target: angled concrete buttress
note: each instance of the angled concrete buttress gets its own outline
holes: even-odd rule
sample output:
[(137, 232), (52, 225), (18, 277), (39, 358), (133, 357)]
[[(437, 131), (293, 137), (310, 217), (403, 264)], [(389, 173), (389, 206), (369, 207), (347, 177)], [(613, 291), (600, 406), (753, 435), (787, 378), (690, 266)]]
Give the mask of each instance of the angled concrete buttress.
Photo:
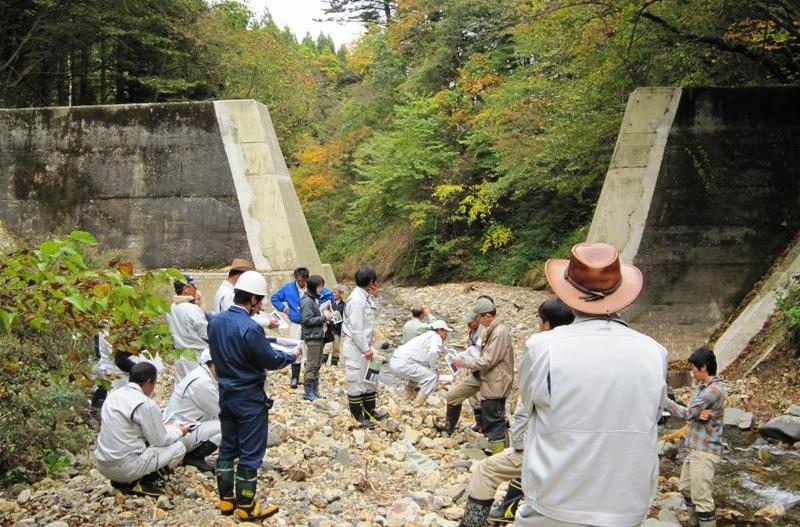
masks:
[(646, 279), (641, 299), (624, 314), (633, 325), (667, 345), (672, 359), (686, 357), (692, 349), (707, 342), (714, 329), (731, 315), (754, 284), (763, 276), (800, 228), (800, 87), (767, 87), (763, 88), (640, 88), (631, 93), (613, 156), (587, 239), (612, 243), (620, 249), (623, 258), (641, 268)]
[(330, 266), (322, 265), (294, 189), (266, 106), (251, 100), (229, 101), (0, 110), (0, 219), (14, 235), (33, 241), (74, 229), (91, 230), (105, 246), (121, 251), (145, 267), (218, 268), (227, 265), (233, 257), (249, 257), (261, 271), (281, 275), (302, 264), (334, 283)]

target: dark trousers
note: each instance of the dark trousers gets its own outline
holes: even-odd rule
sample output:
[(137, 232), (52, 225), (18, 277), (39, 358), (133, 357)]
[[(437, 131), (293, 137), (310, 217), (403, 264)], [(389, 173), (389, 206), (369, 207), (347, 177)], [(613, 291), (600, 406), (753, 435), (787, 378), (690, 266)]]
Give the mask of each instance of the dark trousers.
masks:
[(500, 441), (505, 439), (506, 430), (505, 409), (506, 398), (500, 399), (482, 399), (480, 403), (482, 421), (485, 435), (489, 441)]
[(313, 340), (306, 340), (306, 359), (304, 376), (304, 380), (313, 380), (318, 379), (322, 360), (323, 351), (325, 344), (323, 340), (319, 339)]
[(272, 401), (268, 399), (262, 390), (252, 391), (244, 392), (220, 393), (220, 402), (221, 443), (219, 449), (219, 460), (232, 462), (238, 459), (240, 468), (256, 471), (261, 466), (266, 449), (268, 432), (268, 411)]

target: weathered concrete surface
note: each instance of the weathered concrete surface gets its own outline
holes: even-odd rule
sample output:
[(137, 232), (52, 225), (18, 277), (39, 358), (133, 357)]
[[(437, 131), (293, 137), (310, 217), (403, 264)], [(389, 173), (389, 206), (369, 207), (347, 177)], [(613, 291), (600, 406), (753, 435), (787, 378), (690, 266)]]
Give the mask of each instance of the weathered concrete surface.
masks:
[(800, 242), (795, 241), (786, 254), (782, 261), (773, 268), (771, 274), (760, 284), (757, 291), (714, 343), (714, 350), (717, 357), (718, 371), (722, 371), (730, 365), (746, 348), (749, 343), (761, 330), (776, 308), (777, 294), (789, 284), (793, 276), (800, 274)]
[(289, 270), (301, 264), (324, 271), (331, 280), (330, 268), (323, 268), (295, 193), (266, 107), (252, 100), (211, 102), (0, 110), (0, 218), (14, 235), (34, 241), (52, 234), (79, 228), (93, 232), (104, 245), (122, 251), (146, 267), (218, 268), (228, 264), (233, 257), (250, 257), (261, 271)]
[(742, 88), (738, 89), (697, 88), (691, 89), (641, 88), (631, 95), (621, 133), (588, 237), (591, 241), (608, 241), (620, 247), (623, 257), (642, 268), (646, 284), (640, 299), (625, 315), (636, 326), (666, 344), (673, 358), (685, 357), (692, 348), (705, 343), (715, 327), (734, 311), (742, 299), (800, 229), (800, 179), (797, 172), (800, 160), (800, 88)]

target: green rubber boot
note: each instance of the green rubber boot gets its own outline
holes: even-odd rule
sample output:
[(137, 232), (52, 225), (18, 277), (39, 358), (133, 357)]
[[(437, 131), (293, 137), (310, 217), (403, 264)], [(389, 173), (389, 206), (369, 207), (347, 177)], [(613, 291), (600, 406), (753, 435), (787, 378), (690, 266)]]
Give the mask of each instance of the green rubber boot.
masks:
[(234, 465), (232, 461), (226, 461), (218, 460), (216, 464), (216, 475), (219, 497), (218, 509), (222, 515), (229, 515), (233, 514), (235, 508), (234, 479)]

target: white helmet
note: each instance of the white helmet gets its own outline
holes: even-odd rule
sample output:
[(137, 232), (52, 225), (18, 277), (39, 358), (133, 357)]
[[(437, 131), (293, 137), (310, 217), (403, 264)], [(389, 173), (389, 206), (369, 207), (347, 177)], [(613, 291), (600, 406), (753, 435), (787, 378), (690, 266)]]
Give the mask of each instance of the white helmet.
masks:
[(265, 278), (259, 273), (255, 271), (246, 271), (240, 275), (234, 287), (236, 291), (239, 290), (259, 296), (267, 296), (268, 294), (267, 284)]

